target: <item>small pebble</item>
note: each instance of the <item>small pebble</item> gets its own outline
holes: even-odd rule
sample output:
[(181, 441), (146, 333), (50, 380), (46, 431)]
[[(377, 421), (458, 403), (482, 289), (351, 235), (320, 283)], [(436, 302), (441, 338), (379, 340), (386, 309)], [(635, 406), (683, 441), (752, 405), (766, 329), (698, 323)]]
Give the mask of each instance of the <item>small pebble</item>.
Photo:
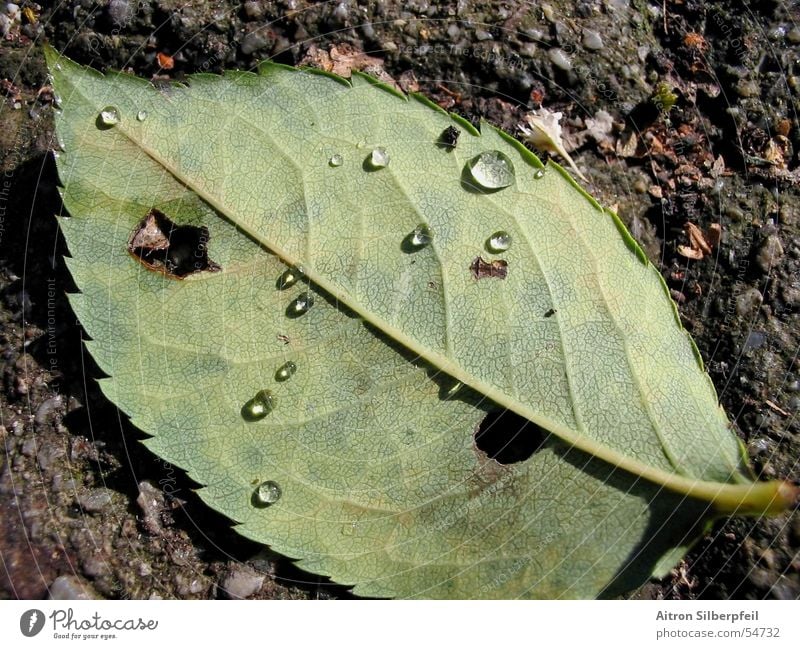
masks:
[(591, 50), (602, 50), (604, 45), (601, 37), (599, 33), (593, 30), (583, 29), (582, 36), (582, 43), (585, 48)]
[(132, 8), (128, 0), (110, 0), (106, 9), (108, 16), (112, 23), (118, 27), (124, 26), (129, 22), (132, 17)]
[(562, 49), (558, 48), (551, 48), (547, 53), (549, 59), (553, 65), (565, 71), (570, 70), (572, 66), (570, 60)]
[(229, 572), (223, 580), (221, 585), (231, 599), (245, 599), (251, 596), (260, 590), (264, 581), (264, 576), (256, 573), (244, 566), (239, 566)]
[(102, 511), (111, 503), (113, 491), (106, 488), (97, 488), (81, 494), (77, 498), (77, 502), (84, 511), (91, 513), (96, 513)]
[(62, 446), (50, 443), (46, 443), (37, 453), (37, 462), (40, 468), (45, 471), (50, 471), (58, 460), (66, 456), (66, 449)]
[(148, 481), (142, 481), (138, 484), (139, 494), (136, 501), (143, 514), (142, 522), (146, 530), (153, 535), (157, 535), (162, 531), (161, 517), (160, 513), (164, 503), (163, 492)]
[(56, 395), (47, 399), (38, 407), (34, 417), (34, 422), (40, 426), (46, 424), (50, 414), (62, 406), (63, 400), (62, 395)]
[(110, 567), (107, 561), (101, 556), (93, 554), (86, 557), (80, 562), (83, 569), (83, 573), (87, 576), (94, 578), (102, 577), (110, 572)]
[(760, 94), (760, 89), (758, 84), (754, 81), (742, 79), (736, 84), (736, 90), (740, 97), (745, 98), (749, 98), (757, 96)]
[(762, 347), (766, 341), (766, 335), (762, 332), (757, 331), (753, 331), (748, 334), (743, 347), (744, 352), (750, 351)]
[(264, 8), (261, 2), (251, 1), (246, 1), (243, 6), (244, 12), (247, 17), (254, 20), (258, 20), (264, 17)]
[(173, 580), (176, 586), (177, 593), (181, 596), (195, 595), (201, 593), (205, 588), (204, 580), (197, 578), (191, 578), (182, 574), (176, 574)]
[(37, 450), (36, 438), (29, 438), (24, 441), (22, 445), (21, 450), (22, 455), (28, 457), (32, 457), (36, 454)]
[(800, 307), (800, 289), (784, 283), (781, 289), (781, 296), (787, 307), (794, 308)]
[(74, 575), (62, 575), (55, 579), (49, 588), (49, 599), (54, 600), (85, 600), (100, 599), (99, 596), (89, 584), (82, 579)]
[(267, 46), (269, 41), (263, 31), (264, 30), (257, 30), (247, 34), (244, 38), (241, 45), (241, 52), (245, 55), (249, 55)]
[(772, 272), (781, 260), (784, 254), (784, 249), (778, 236), (774, 234), (768, 236), (762, 244), (756, 256), (756, 262), (760, 269), (765, 273)]
[(17, 22), (21, 20), (21, 13), (19, 5), (12, 3), (8, 3), (4, 5), (3, 10), (4, 15), (7, 15), (9, 19), (13, 22)]
[(736, 297), (736, 308), (737, 314), (741, 317), (747, 317), (753, 314), (761, 304), (763, 300), (761, 293), (754, 287), (744, 291)]

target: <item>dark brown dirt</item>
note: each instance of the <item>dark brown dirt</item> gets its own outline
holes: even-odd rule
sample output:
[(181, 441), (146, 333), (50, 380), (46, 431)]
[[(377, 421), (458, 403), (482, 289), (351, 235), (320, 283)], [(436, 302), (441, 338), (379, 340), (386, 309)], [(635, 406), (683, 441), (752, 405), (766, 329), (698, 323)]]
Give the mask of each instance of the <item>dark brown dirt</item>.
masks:
[[(52, 158), (52, 105), (41, 48), (44, 39), (81, 63), (179, 79), (192, 72), (251, 67), (265, 57), (292, 64), (366, 51), (387, 75), (474, 121), (482, 117), (514, 133), (523, 113), (540, 105), (565, 113), (563, 124), (576, 161), (590, 179), (589, 189), (603, 205), (614, 205), (666, 277), (685, 324), (695, 338), (724, 405), (760, 477), (800, 480), (800, 367), (800, 200), (798, 196), (800, 15), (789, 3), (686, 0), (666, 3), (622, 0), (551, 2), (546, 7), (463, 0), (439, 6), (426, 1), (309, 3), (303, 0), (192, 3), (163, 0), (75, 2), (44, 10), (29, 2), (34, 18), (11, 21), (0, 45), (0, 160), (4, 174), (0, 195), (0, 341), (4, 364), (0, 416), (3, 458), (0, 485), (0, 597), (74, 596), (81, 590), (109, 598), (342, 597), (347, 590), (326, 584), (231, 532), (228, 521), (200, 503), (183, 473), (151, 455), (135, 440), (142, 438), (99, 393), (95, 380), (102, 375), (82, 348), (81, 332), (64, 294), (74, 290), (61, 258), (65, 251), (54, 217), (60, 209)], [(651, 598), (800, 598), (800, 515), (796, 512), (768, 520), (734, 519), (717, 523), (667, 580), (650, 583), (633, 596)], [(689, 260), (678, 249), (688, 245), (687, 220), (703, 230), (721, 223), (722, 241), (701, 259)], [(609, 126), (588, 130), (587, 118)]]

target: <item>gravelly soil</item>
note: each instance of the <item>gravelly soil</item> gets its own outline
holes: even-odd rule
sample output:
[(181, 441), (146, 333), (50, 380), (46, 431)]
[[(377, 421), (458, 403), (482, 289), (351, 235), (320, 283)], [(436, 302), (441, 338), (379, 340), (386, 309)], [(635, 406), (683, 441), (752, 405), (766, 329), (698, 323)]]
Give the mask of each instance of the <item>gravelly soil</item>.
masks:
[[(367, 53), (376, 59), (369, 66), (474, 121), (482, 117), (513, 132), (525, 112), (540, 105), (563, 112), (567, 141), (594, 194), (604, 205), (614, 205), (666, 277), (687, 328), (693, 333), (726, 408), (760, 476), (800, 480), (800, 370), (797, 366), (800, 300), (800, 206), (797, 171), (800, 136), (797, 117), (800, 32), (797, 3), (757, 2), (551, 2), (545, 6), (461, 1), (439, 6), (423, 1), (371, 3), (229, 2), (190, 3), (160, 0), (94, 2), (77, 0), (44, 10), (31, 3), (20, 17), (5, 8), (0, 47), (0, 159), (5, 175), (0, 195), (0, 341), (4, 363), (0, 401), (0, 439), (4, 446), (0, 485), (0, 591), (4, 597), (210, 598), (344, 597), (348, 591), (296, 570), (289, 562), (231, 533), (227, 520), (201, 505), (184, 474), (149, 454), (136, 440), (142, 437), (100, 394), (94, 380), (102, 375), (82, 349), (80, 329), (63, 296), (74, 289), (61, 259), (65, 248), (52, 215), (60, 209), (51, 157), (52, 111), (41, 47), (44, 38), (81, 63), (179, 79), (192, 72), (251, 67), (265, 57), (292, 64)], [(632, 596), (651, 598), (800, 598), (800, 516), (796, 513), (763, 521), (735, 519), (718, 523), (667, 579), (649, 584)], [(688, 244), (686, 221), (704, 230), (719, 222), (723, 238), (711, 253), (690, 262), (678, 249)]]

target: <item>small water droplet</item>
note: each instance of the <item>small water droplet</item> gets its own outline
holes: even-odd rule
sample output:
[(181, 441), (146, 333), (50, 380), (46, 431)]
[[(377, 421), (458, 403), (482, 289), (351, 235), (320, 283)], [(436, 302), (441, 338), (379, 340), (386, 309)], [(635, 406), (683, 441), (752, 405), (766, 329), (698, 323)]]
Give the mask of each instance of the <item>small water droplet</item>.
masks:
[(268, 480), (261, 483), (256, 489), (253, 495), (252, 501), (255, 506), (260, 507), (266, 507), (275, 503), (282, 497), (282, 491), (280, 487), (275, 481)]
[(459, 391), (460, 391), (464, 384), (462, 382), (452, 379), (451, 382), (445, 385), (442, 390), (442, 399), (450, 399), (456, 396)]
[(294, 266), (289, 268), (280, 275), (276, 283), (277, 290), (285, 290), (295, 285), (304, 275), (302, 267)]
[(53, 97), (53, 104), (55, 108), (61, 108), (62, 106), (62, 99), (60, 95), (54, 92)]
[(470, 174), (477, 185), (482, 188), (493, 190), (508, 187), (514, 182), (514, 169), (511, 160), (502, 152), (494, 150), (484, 152), (471, 159), (467, 164)]
[(421, 223), (408, 235), (407, 240), (409, 247), (413, 250), (418, 250), (424, 248), (432, 242), (433, 236), (431, 231), (427, 225), (423, 223)]
[(486, 249), (492, 253), (501, 253), (507, 251), (511, 245), (512, 239), (508, 232), (504, 231), (498, 231), (491, 235), (486, 242)]
[(136, 116), (136, 119), (140, 122), (142, 122), (146, 120), (148, 115), (147, 111), (143, 110), (139, 110)]
[(303, 292), (290, 304), (289, 309), (290, 315), (299, 316), (308, 312), (314, 304), (314, 296), (308, 292)]
[(256, 395), (244, 404), (241, 411), (242, 417), (247, 421), (257, 421), (262, 419), (268, 415), (275, 407), (275, 398), (271, 391), (267, 390), (260, 390)]
[(56, 63), (54, 67), (56, 69), (54, 70), (61, 71), (62, 69), (62, 67), (60, 63)]
[(545, 173), (544, 169), (539, 169), (535, 171), (533, 175), (534, 179), (541, 179), (544, 177)]
[(343, 156), (339, 154), (335, 154), (330, 157), (329, 162), (330, 167), (337, 167), (343, 165)]
[(369, 158), (370, 166), (375, 169), (385, 168), (389, 163), (390, 159), (386, 150), (381, 147), (376, 147), (371, 153)]
[(100, 112), (99, 117), (100, 122), (105, 126), (110, 127), (119, 123), (120, 119), (119, 110), (114, 106), (107, 106)]
[(275, 380), (282, 382), (287, 380), (295, 374), (297, 370), (297, 366), (293, 361), (288, 361), (277, 369), (275, 376)]

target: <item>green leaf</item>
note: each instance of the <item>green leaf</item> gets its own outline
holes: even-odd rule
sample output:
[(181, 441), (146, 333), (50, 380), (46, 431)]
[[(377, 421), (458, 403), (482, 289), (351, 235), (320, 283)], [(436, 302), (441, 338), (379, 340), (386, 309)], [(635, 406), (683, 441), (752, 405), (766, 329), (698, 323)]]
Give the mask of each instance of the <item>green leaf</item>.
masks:
[[(299, 560), (299, 566), (354, 586), (357, 594), (389, 597), (590, 597), (623, 593), (672, 563), (714, 516), (731, 513), (772, 513), (789, 506), (797, 491), (786, 483), (751, 483), (740, 449), (662, 281), (615, 216), (602, 209), (553, 164), (542, 174), (542, 164), (518, 142), (484, 123), (479, 132), (418, 97), (407, 98), (363, 76), (342, 79), (265, 63), (257, 74), (193, 75), (186, 84), (158, 88), (125, 74), (100, 75), (47, 51), (60, 102), (58, 167), (70, 216), (60, 221), (72, 255), (67, 262), (80, 291), (70, 299), (89, 336), (88, 348), (108, 377), (100, 381), (103, 392), (151, 436), (146, 445), (203, 485), (200, 497), (235, 521), (238, 532)], [(551, 433), (528, 459), (503, 466), (475, 446), (474, 431), (487, 413), (507, 409)], [(181, 228), (169, 242), (170, 263), (158, 262), (158, 232), (172, 222)], [(292, 264), (303, 264), (304, 279), (284, 288), (278, 279)], [(462, 131), (454, 148), (442, 145), (443, 132), (452, 125)], [(511, 235), (507, 250), (486, 243), (497, 231)], [(262, 389), (263, 413), (242, 411)], [(297, 368), (290, 377), (275, 374), (289, 361)], [(259, 484), (270, 482), (266, 501), (259, 499)], [(214, 265), (206, 263), (200, 236)]]

